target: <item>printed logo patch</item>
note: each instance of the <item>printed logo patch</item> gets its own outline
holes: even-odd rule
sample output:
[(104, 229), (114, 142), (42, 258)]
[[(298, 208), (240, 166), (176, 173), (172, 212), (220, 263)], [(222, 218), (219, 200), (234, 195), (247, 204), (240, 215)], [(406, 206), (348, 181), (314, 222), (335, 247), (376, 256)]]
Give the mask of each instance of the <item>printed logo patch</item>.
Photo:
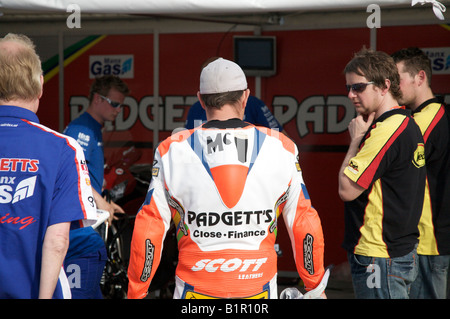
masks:
[(420, 143), (419, 143), (414, 153), (413, 164), (418, 168), (425, 166), (425, 153), (424, 144)]
[(150, 239), (147, 239), (145, 243), (146, 247), (145, 246), (146, 250), (145, 257), (146, 255), (144, 267), (141, 275), (140, 280), (143, 282), (147, 281), (150, 277), (151, 274), (154, 257), (155, 246), (151, 243)]
[(313, 243), (314, 239), (312, 235), (311, 234), (307, 234), (304, 239), (303, 241), (304, 259), (304, 266), (310, 275), (313, 275), (314, 273), (313, 251)]
[(354, 161), (350, 161), (348, 167), (348, 168), (352, 173), (357, 174), (359, 173), (358, 166)]
[(33, 176), (23, 180), (18, 183), (14, 192), (12, 186), (8, 185), (0, 185), (0, 204), (13, 203), (13, 204), (25, 199), (33, 196), (34, 194), (35, 187), (37, 176)]

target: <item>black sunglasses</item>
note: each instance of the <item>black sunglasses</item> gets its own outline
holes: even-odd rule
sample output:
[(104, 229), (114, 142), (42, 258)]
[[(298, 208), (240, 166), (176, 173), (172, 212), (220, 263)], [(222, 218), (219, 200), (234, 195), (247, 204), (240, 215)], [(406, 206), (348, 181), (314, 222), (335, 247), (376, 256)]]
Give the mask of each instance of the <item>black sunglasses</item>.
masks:
[(110, 99), (106, 97), (99, 94), (99, 96), (108, 102), (112, 107), (117, 108), (121, 106), (122, 104), (118, 102), (114, 101), (113, 101)]
[(369, 82), (365, 83), (357, 83), (350, 85), (346, 85), (347, 91), (350, 92), (350, 90), (353, 90), (353, 92), (358, 93), (360, 93), (364, 91), (368, 85), (373, 84), (375, 83), (373, 82)]

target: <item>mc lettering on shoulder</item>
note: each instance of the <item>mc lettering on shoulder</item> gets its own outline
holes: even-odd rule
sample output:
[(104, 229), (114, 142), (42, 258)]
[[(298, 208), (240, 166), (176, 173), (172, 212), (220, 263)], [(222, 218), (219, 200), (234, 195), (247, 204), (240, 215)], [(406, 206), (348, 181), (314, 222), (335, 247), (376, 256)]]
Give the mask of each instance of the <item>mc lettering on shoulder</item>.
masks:
[(1, 158), (0, 161), (0, 172), (38, 172), (39, 160), (37, 159), (15, 158)]

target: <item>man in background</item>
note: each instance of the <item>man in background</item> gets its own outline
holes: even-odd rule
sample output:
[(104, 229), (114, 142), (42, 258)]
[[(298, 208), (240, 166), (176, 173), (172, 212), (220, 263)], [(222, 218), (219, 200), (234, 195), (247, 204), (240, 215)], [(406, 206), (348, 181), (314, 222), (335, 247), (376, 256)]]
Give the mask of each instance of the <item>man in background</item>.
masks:
[(419, 126), (424, 137), (427, 178), (422, 215), (419, 225), (420, 235), (418, 248), (419, 262), (419, 273), (411, 289), (411, 298), (426, 299), (445, 299), (447, 295), (447, 283), (450, 264), (450, 108), (439, 98), (435, 97), (431, 88), (431, 80), (432, 72), (430, 60), (424, 52), (417, 48), (407, 48), (395, 52), (392, 56), (397, 65), (400, 78), (400, 88), (402, 92), (400, 103), (410, 109), (415, 120)]
[[(114, 121), (121, 109), (121, 105), (129, 91), (128, 86), (117, 76), (104, 76), (93, 80), (89, 95), (89, 105), (86, 111), (70, 123), (65, 130), (63, 134), (73, 137), (83, 148), (92, 185), (94, 197), (98, 208), (109, 212), (110, 216), (109, 221), (112, 222), (115, 213), (124, 213), (123, 209), (113, 202), (108, 202), (102, 197), (104, 173), (104, 157), (102, 131), (105, 121)], [(70, 236), (70, 244), (65, 263), (66, 269), (75, 263), (81, 270), (83, 280), (80, 285), (72, 287), (72, 294), (75, 299), (101, 299), (102, 295), (100, 287), (100, 281), (107, 258), (107, 254), (104, 241), (97, 231), (91, 228), (71, 231)]]

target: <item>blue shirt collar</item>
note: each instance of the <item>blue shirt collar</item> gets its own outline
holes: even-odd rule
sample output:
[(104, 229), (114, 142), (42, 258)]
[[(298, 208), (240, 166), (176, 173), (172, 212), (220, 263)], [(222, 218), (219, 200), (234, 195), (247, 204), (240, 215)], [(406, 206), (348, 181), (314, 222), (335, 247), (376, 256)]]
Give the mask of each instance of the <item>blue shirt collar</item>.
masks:
[(0, 105), (0, 117), (12, 117), (21, 119), (25, 119), (35, 123), (39, 123), (39, 120), (36, 114), (30, 110), (20, 107), (9, 105)]

